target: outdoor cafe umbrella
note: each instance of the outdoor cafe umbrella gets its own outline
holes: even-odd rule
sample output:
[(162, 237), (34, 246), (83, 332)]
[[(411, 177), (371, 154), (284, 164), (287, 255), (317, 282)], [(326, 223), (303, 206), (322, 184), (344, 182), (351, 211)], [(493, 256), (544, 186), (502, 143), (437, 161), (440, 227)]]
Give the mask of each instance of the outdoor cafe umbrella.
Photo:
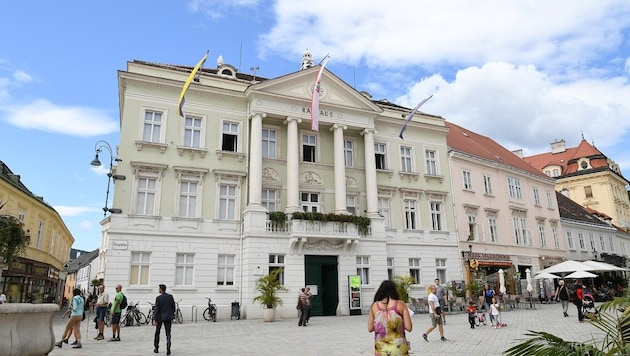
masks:
[(527, 286), (527, 290), (530, 294), (531, 293), (533, 289), (532, 284), (531, 272), (529, 268), (527, 269), (526, 270), (526, 274)]
[(597, 268), (578, 261), (572, 260), (567, 260), (544, 269), (539, 272), (539, 274), (544, 272), (551, 273), (561, 273), (565, 272), (569, 273), (577, 271), (592, 271), (597, 270)]
[(500, 286), (499, 291), (500, 289), (501, 294), (505, 294), (506, 290), (505, 283), (505, 278), (503, 269), (499, 269), (499, 280)]
[(625, 271), (626, 269), (610, 264), (603, 262), (598, 261), (594, 261), (588, 260), (590, 261), (586, 261), (582, 262), (582, 263), (593, 267), (592, 271)]
[(591, 278), (595, 278), (599, 275), (582, 270), (578, 270), (564, 277), (567, 278), (572, 279)]
[(561, 277), (551, 273), (545, 272), (540, 272), (533, 277), (536, 279), (560, 279)]

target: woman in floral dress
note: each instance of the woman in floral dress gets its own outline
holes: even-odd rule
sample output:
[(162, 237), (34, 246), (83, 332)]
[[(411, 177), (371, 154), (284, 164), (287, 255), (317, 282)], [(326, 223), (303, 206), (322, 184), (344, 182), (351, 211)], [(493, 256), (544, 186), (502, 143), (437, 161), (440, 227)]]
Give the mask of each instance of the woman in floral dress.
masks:
[(412, 324), (407, 306), (400, 298), (393, 281), (383, 281), (380, 286), (375, 295), (373, 304), (370, 309), (367, 328), (369, 332), (375, 332), (375, 356), (400, 356), (409, 354), (409, 345), (405, 336), (405, 331), (412, 332)]

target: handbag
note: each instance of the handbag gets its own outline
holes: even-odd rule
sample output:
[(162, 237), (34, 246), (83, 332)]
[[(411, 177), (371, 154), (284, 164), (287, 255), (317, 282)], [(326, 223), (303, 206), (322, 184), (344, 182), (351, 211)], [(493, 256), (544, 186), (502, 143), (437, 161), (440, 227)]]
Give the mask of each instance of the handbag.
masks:
[(441, 315), (442, 312), (441, 307), (436, 307), (435, 310), (435, 314), (440, 315)]

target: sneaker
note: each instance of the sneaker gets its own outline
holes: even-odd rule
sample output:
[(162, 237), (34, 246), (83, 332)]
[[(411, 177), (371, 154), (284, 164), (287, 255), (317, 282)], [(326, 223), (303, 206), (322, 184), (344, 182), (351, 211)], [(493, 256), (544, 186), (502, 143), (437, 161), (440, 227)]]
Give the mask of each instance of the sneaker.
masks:
[(441, 342), (442, 341), (444, 342), (448, 340), (446, 338), (442, 336), (441, 338)]
[(104, 338), (104, 336), (103, 335), (99, 335), (94, 339), (99, 340), (103, 340)]
[(73, 350), (74, 349), (82, 348), (82, 345), (79, 343), (75, 344), (77, 345), (72, 346)]
[(117, 337), (113, 337), (107, 341), (110, 342), (117, 341), (116, 338)]
[(425, 342), (426, 340), (428, 343), (428, 338), (426, 334), (423, 333), (422, 336)]
[(76, 340), (72, 343), (70, 344), (73, 345), (77, 345), (78, 343), (78, 341)]
[(68, 339), (64, 339), (63, 342), (64, 343), (68, 344), (69, 340)]
[(60, 342), (62, 341), (58, 342), (54, 345), (57, 347), (61, 348), (62, 346), (62, 342)]
[(116, 340), (114, 341), (121, 341), (120, 337), (116, 337)]

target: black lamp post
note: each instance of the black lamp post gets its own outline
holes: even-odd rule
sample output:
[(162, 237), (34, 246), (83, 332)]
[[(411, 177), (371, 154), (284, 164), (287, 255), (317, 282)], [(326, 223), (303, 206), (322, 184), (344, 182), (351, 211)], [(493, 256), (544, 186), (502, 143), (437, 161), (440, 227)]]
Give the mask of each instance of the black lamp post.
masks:
[(118, 158), (114, 158), (112, 149), (109, 143), (103, 140), (98, 140), (95, 145), (95, 158), (89, 163), (93, 166), (98, 167), (102, 166), (102, 165), (99, 159), (99, 155), (104, 148), (109, 152), (110, 157), (110, 161), (109, 172), (107, 173), (108, 179), (106, 195), (105, 205), (102, 210), (104, 211), (104, 217), (108, 212), (111, 213), (118, 214), (122, 213), (122, 209), (116, 208), (109, 208), (108, 205), (109, 194), (111, 181), (121, 180), (125, 180), (127, 176), (121, 175), (113, 174), (113, 161), (119, 162), (123, 160)]

